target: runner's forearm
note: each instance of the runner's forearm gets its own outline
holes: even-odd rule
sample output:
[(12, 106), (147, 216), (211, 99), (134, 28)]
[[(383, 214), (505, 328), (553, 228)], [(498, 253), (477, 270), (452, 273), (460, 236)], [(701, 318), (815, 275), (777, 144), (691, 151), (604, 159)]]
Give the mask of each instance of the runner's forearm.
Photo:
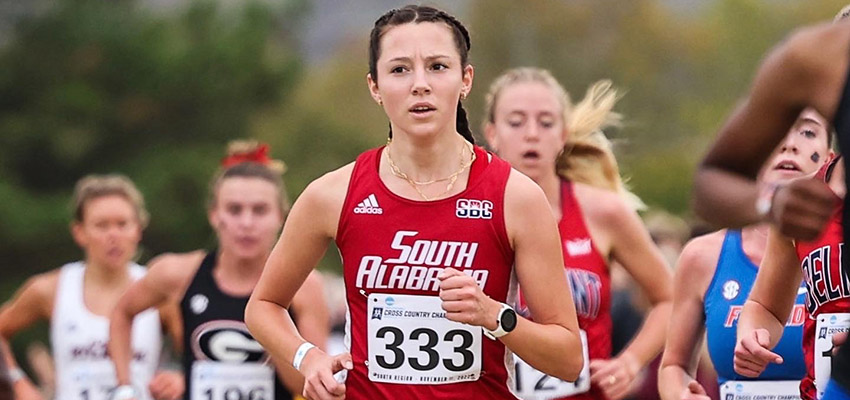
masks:
[(115, 367), (117, 381), (119, 385), (125, 385), (130, 384), (131, 343), (131, 334), (133, 319), (134, 315), (129, 315), (123, 307), (119, 304), (114, 311), (110, 319), (109, 338), (108, 350)]
[(625, 348), (621, 354), (626, 353), (633, 355), (639, 363), (641, 367), (648, 365), (663, 349), (667, 330), (667, 323), (669, 319), (672, 308), (672, 301), (665, 301), (655, 304), (647, 315), (641, 328), (629, 345)]
[(305, 341), (298, 332), (286, 309), (277, 304), (256, 298), (252, 296), (246, 308), (245, 315), (245, 322), (254, 338), (267, 350), (272, 357), (280, 362), (291, 363), (298, 347)]
[(767, 329), (770, 335), (770, 343), (768, 347), (772, 349), (780, 341), (784, 328), (784, 321), (779, 321), (776, 316), (760, 304), (751, 300), (747, 300), (744, 306), (738, 321), (737, 330), (737, 336), (740, 338), (750, 334), (757, 329)]
[(661, 400), (680, 400), (682, 393), (686, 390), (689, 383), (693, 378), (689, 372), (679, 365), (667, 365), (661, 367), (658, 374), (658, 389)]
[(573, 332), (562, 326), (553, 324), (547, 325), (536, 323), (520, 317), (515, 330), (500, 339), (509, 349), (538, 370), (568, 381), (575, 381), (583, 367), (582, 348), (582, 343), (578, 332)]

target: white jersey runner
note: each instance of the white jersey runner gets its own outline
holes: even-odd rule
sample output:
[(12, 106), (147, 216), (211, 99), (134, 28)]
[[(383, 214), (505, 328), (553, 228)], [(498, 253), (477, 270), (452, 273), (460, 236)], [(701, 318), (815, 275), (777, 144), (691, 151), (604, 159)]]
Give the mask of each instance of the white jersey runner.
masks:
[[(84, 263), (76, 262), (61, 267), (50, 328), (53, 355), (56, 369), (56, 400), (108, 400), (117, 383), (114, 367), (107, 351), (109, 321), (107, 317), (94, 314), (85, 307), (83, 293)], [(148, 310), (137, 315), (133, 322), (131, 376), (133, 385), (141, 392), (140, 400), (150, 399), (147, 387), (154, 374), (159, 363), (161, 344), (160, 318), (157, 310)], [(147, 270), (133, 263), (130, 267), (131, 278), (135, 280), (143, 276)]]

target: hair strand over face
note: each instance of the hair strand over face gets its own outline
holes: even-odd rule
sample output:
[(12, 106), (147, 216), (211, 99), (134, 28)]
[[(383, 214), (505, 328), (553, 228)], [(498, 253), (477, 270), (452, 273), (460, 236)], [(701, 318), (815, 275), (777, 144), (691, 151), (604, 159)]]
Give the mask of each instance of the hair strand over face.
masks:
[(568, 93), (549, 71), (540, 68), (522, 67), (506, 71), (492, 83), (485, 99), (486, 104), (484, 125), (496, 122), (495, 113), (502, 91), (511, 85), (523, 83), (539, 83), (551, 90), (560, 103), (562, 116), (568, 135), (563, 149), (556, 161), (556, 171), (562, 178), (614, 191), (620, 193), (633, 208), (642, 209), (647, 208), (638, 197), (629, 191), (620, 175), (618, 164), (612, 149), (612, 144), (603, 132), (604, 128), (621, 126), (622, 116), (612, 110), (620, 97), (609, 80), (600, 80), (589, 87), (585, 96), (578, 104), (573, 105)]

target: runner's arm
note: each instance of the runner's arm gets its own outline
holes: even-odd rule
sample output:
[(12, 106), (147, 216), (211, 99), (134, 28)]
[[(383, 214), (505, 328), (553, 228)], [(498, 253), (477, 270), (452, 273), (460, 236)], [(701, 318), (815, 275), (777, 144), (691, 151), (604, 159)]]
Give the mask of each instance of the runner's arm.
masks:
[(705, 329), (704, 294), (715, 272), (716, 264), (719, 257), (719, 247), (710, 236), (704, 236), (693, 240), (685, 246), (677, 262), (674, 277), (674, 289), (672, 311), (667, 329), (666, 345), (662, 357), (658, 379), (658, 387), (661, 400), (679, 400), (694, 378), (702, 347)]
[(14, 400), (14, 393), (12, 389), (12, 383), (8, 371), (5, 360), (5, 355), (8, 351), (8, 348), (2, 348), (6, 346), (0, 346), (0, 400)]
[[(117, 380), (119, 385), (130, 385), (130, 362), (132, 357), (131, 338), (133, 321), (136, 315), (150, 308), (160, 308), (179, 301), (177, 294), (183, 292), (194, 271), (179, 261), (185, 255), (163, 255), (151, 261), (148, 273), (142, 278), (133, 283), (120, 298), (110, 317), (110, 326), (108, 350), (115, 367)], [(173, 327), (168, 330), (173, 332)]]
[[(297, 199), (287, 219), (281, 236), (267, 262), (262, 275), (246, 307), (245, 321), (252, 334), (278, 363), (292, 363), (297, 349), (306, 342), (296, 328), (286, 309), (290, 306), (296, 293), (323, 256), (331, 240), (335, 236), (344, 197), (353, 164), (330, 173), (311, 183)], [(344, 396), (346, 386), (337, 382), (332, 375), (338, 370), (353, 368), (350, 357), (347, 353), (331, 357), (318, 347), (306, 351), (302, 359), (300, 371), (305, 378), (305, 397), (323, 398)]]
[[(314, 269), (308, 276), (301, 287), (293, 298), (291, 307), (295, 317), (295, 324), (298, 330), (305, 340), (315, 345), (323, 351), (327, 351), (327, 342), (330, 330), (330, 318), (327, 304), (324, 293), (324, 281), (320, 272)], [(303, 393), (304, 377), (292, 367), (291, 363), (281, 360), (275, 363), (283, 381), (291, 393)]]
[(802, 279), (802, 274), (799, 260), (796, 253), (793, 241), (783, 236), (771, 227), (768, 236), (767, 244), (755, 283), (744, 306), (738, 321), (737, 332), (738, 338), (750, 336), (755, 329), (766, 329), (770, 336), (770, 344), (768, 348), (773, 348), (781, 338), (785, 324), (792, 311)]
[(665, 260), (636, 213), (632, 210), (617, 196), (618, 202), (611, 202), (610, 210), (603, 222), (612, 227), (612, 257), (619, 262), (634, 279), (652, 305), (641, 328), (630, 343), (617, 357), (624, 360), (626, 364), (635, 363), (638, 370), (649, 364), (663, 349), (672, 306), (673, 290), (672, 274)]
[[(58, 270), (31, 277), (6, 304), (0, 307), (0, 342), (4, 355), (4, 361), (9, 371), (20, 368), (14, 357), (8, 342), (14, 334), (40, 320), (49, 319), (52, 313), (53, 301), (57, 287), (59, 274)], [(35, 391), (35, 386), (29, 378), (25, 377), (12, 383), (17, 394), (21, 395), (22, 391)]]
[(295, 323), (302, 336), (307, 340), (323, 350), (327, 350), (327, 345), (330, 329), (330, 316), (328, 307), (324, 292), (324, 280), (320, 271), (312, 271), (308, 276), (292, 300), (292, 306), (295, 316)]
[[(529, 364), (542, 372), (570, 381), (576, 381), (583, 366), (582, 345), (572, 294), (564, 273), (564, 265), (558, 230), (545, 196), (539, 186), (524, 175), (512, 170), (505, 196), (505, 224), (515, 252), (515, 272), (534, 321), (519, 317), (515, 330), (500, 339), (506, 346)], [(489, 311), (494, 325), (498, 314), (498, 305)], [(496, 326), (484, 326), (493, 330)]]
[(763, 218), (756, 212), (755, 205), (759, 193), (755, 180), (758, 172), (773, 150), (785, 135), (806, 105), (804, 80), (809, 74), (804, 68), (800, 49), (805, 43), (793, 39), (778, 47), (769, 54), (758, 71), (748, 97), (741, 103), (725, 123), (716, 140), (700, 165), (695, 176), (693, 196), (694, 209), (699, 216), (712, 223), (729, 227), (742, 227), (759, 221)]

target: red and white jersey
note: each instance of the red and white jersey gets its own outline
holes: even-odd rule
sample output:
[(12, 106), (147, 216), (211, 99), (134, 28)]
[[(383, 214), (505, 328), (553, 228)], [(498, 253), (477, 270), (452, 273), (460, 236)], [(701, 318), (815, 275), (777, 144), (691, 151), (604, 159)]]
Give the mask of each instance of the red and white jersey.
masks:
[(486, 338), (479, 327), (449, 321), (440, 306), (438, 275), (447, 267), (455, 268), (474, 278), (486, 294), (495, 300), (510, 304), (515, 296), (514, 254), (506, 232), (503, 209), (505, 189), (511, 167), (506, 162), (475, 146), (476, 159), (471, 167), (469, 181), (464, 191), (449, 198), (432, 201), (419, 201), (403, 198), (391, 192), (380, 179), (378, 169), (382, 147), (362, 153), (356, 161), (340, 218), (336, 242), (342, 256), (348, 311), (346, 329), (346, 344), (352, 355), (354, 366), (346, 378), (346, 399), (456, 399), (460, 398), (515, 399), (510, 391), (512, 354), (500, 341)]
[[(612, 350), (611, 290), (609, 266), (595, 246), (585, 223), (580, 206), (575, 196), (573, 183), (562, 179), (561, 190), (561, 205), (562, 217), (558, 224), (567, 279), (570, 285), (575, 304), (579, 327), (586, 336), (586, 342), (589, 359), (610, 359)], [(589, 382), (589, 373), (586, 368), (570, 389), (560, 392), (573, 394), (563, 399), (605, 399), (603, 392), (595, 385), (587, 386)], [(556, 378), (552, 378), (542, 384), (535, 385), (543, 388), (552, 387), (551, 394), (556, 388), (567, 387), (564, 383), (555, 383)], [(521, 315), (530, 316), (520, 294), (521, 303), (519, 309)], [(545, 392), (539, 391), (529, 398), (542, 398)]]
[[(825, 389), (830, 371), (832, 343), (832, 337), (834, 333), (846, 331), (850, 328), (850, 273), (842, 263), (843, 245), (843, 228), (842, 221), (843, 203), (836, 195), (836, 207), (832, 214), (825, 230), (818, 239), (808, 242), (796, 241), (796, 248), (807, 290), (806, 302), (807, 318), (804, 325), (803, 344), (807, 373), (800, 383), (802, 399), (814, 399), (820, 397)], [(834, 166), (837, 160), (833, 160), (822, 168), (817, 175), (817, 179), (824, 179)]]

